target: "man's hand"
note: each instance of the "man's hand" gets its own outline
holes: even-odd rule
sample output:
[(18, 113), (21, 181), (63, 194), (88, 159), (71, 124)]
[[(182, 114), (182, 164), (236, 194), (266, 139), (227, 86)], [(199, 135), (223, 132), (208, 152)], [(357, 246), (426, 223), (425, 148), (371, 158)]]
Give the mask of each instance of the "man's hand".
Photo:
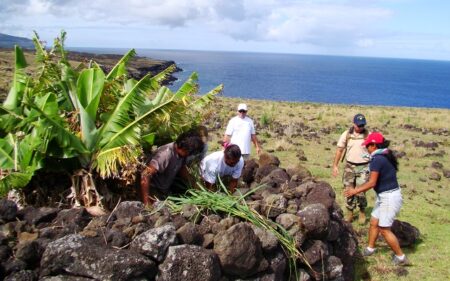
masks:
[(351, 197), (359, 193), (357, 189), (355, 188), (346, 188), (344, 191), (344, 195), (346, 198)]
[(339, 171), (338, 166), (334, 165), (332, 169), (332, 176), (335, 177), (339, 174)]
[(149, 195), (151, 176), (152, 176), (158, 171), (151, 165), (149, 165), (141, 172), (140, 187), (140, 191), (141, 199), (144, 204), (145, 205), (149, 205), (153, 203), (154, 201)]

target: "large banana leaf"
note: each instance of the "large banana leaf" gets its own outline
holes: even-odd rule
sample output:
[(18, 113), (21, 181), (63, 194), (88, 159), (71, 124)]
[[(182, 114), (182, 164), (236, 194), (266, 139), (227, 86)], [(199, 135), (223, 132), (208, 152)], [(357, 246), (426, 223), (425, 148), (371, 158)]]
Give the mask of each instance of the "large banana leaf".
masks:
[(82, 139), (88, 149), (92, 151), (97, 141), (97, 132), (95, 124), (98, 107), (100, 99), (103, 89), (105, 76), (102, 70), (98, 68), (86, 69), (81, 73), (77, 82), (77, 100), (79, 112)]
[(58, 110), (58, 106), (55, 95), (49, 93), (46, 97), (39, 100), (40, 103), (34, 103), (32, 102), (28, 105), (36, 111), (40, 118), (41, 126), (46, 127), (51, 129), (53, 133), (52, 135), (56, 140), (60, 147), (64, 149), (64, 154), (60, 156), (65, 158), (77, 156), (84, 154), (89, 153), (89, 150), (87, 150), (81, 139), (68, 130), (64, 120), (57, 114)]
[(34, 174), (34, 170), (30, 171), (22, 172), (12, 172), (2, 178), (0, 178), (0, 197), (6, 196), (9, 190), (13, 189), (14, 188), (20, 188), (24, 187), (29, 183), (31, 179)]
[(1, 139), (0, 140), (0, 167), (3, 169), (14, 169), (15, 164), (13, 151), (14, 151), (15, 142), (13, 136), (9, 133), (5, 138)]
[(145, 101), (145, 95), (149, 90), (153, 90), (153, 82), (150, 75), (146, 75), (137, 83), (133, 87), (127, 94), (120, 99), (117, 105), (103, 126), (99, 130), (99, 143), (98, 147), (103, 148), (111, 148), (127, 144), (135, 145), (139, 143), (140, 131), (139, 127), (137, 126), (128, 127), (128, 130), (123, 130), (126, 125), (133, 121), (132, 107), (137, 108), (141, 108)]
[(116, 78), (125, 74), (126, 74), (126, 66), (127, 62), (135, 56), (136, 56), (136, 52), (135, 49), (132, 49), (126, 53), (121, 59), (113, 68), (108, 74), (106, 77), (106, 80), (112, 80)]
[(27, 65), (22, 49), (16, 45), (15, 48), (15, 71), (13, 77), (13, 81), (12, 86), (6, 99), (2, 105), (7, 109), (13, 110), (17, 108), (20, 104), (28, 81), (28, 78), (25, 73), (24, 69)]
[(196, 99), (187, 107), (199, 110), (203, 108), (212, 102), (217, 94), (220, 94), (223, 90), (224, 87), (222, 83), (207, 93)]

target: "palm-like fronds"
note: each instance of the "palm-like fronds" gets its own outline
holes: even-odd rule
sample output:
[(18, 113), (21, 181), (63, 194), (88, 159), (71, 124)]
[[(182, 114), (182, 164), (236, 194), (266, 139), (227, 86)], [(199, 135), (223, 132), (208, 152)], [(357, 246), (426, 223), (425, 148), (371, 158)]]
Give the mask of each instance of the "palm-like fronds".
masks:
[(136, 52), (135, 49), (132, 49), (126, 53), (113, 68), (108, 74), (106, 77), (106, 80), (110, 80), (109, 81), (125, 74), (126, 74), (126, 66), (127, 62), (135, 56), (136, 56)]
[(129, 145), (123, 145), (125, 146), (115, 147), (110, 149), (106, 149), (99, 151), (95, 157), (93, 162), (92, 167), (97, 170), (102, 178), (113, 178), (119, 176), (120, 169), (124, 167), (130, 163), (135, 163), (138, 161), (138, 157), (142, 154), (142, 150), (137, 147)]

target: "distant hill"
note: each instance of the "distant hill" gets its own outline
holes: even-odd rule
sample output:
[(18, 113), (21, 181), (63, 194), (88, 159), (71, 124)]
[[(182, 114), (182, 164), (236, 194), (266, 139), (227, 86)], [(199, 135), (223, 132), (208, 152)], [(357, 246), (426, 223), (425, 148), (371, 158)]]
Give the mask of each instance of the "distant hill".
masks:
[(18, 37), (0, 33), (0, 48), (12, 48), (15, 46), (13, 45), (18, 45), (23, 48), (30, 49), (34, 49), (34, 46), (32, 40), (27, 38), (22, 37)]

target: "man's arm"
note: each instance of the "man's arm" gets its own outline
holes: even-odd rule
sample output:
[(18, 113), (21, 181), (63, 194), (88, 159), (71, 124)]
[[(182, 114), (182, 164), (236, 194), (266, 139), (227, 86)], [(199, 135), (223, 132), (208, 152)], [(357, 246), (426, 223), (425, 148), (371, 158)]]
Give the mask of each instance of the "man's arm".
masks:
[(194, 179), (189, 172), (189, 171), (186, 165), (183, 165), (180, 169), (178, 173), (179, 176), (188, 182), (189, 186), (190, 187), (194, 187), (195, 183)]
[(261, 148), (258, 140), (256, 136), (256, 134), (252, 134), (251, 137), (251, 139), (254, 144), (258, 155), (261, 153)]
[(365, 183), (355, 188), (349, 189), (344, 190), (344, 193), (345, 197), (350, 197), (362, 192), (364, 192), (370, 189), (375, 187), (379, 176), (379, 172), (377, 171), (372, 171), (369, 176), (369, 180)]
[(228, 135), (225, 134), (223, 138), (223, 142), (226, 143), (230, 143), (231, 139), (231, 137), (232, 136)]
[(151, 186), (151, 180), (152, 176), (156, 174), (157, 172), (156, 168), (150, 164), (143, 170), (141, 174), (140, 185), (140, 194), (142, 202), (146, 205), (153, 203), (153, 199), (149, 197), (149, 193)]
[(233, 177), (230, 181), (229, 186), (228, 188), (231, 194), (233, 194), (235, 191), (237, 186), (238, 180), (239, 179), (235, 179)]
[(335, 178), (337, 176), (339, 172), (338, 165), (343, 153), (345, 148), (341, 147), (338, 147), (336, 151), (333, 163), (333, 167), (332, 174)]

